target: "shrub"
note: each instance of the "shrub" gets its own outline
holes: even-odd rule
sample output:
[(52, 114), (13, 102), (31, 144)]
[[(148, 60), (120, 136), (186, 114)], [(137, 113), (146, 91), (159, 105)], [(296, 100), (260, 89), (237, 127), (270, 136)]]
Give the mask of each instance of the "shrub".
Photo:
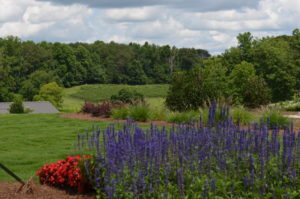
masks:
[(122, 107), (118, 108), (112, 109), (111, 114), (114, 119), (128, 119), (129, 114), (129, 110), (128, 107)]
[(85, 102), (81, 109), (81, 112), (86, 113), (93, 113), (93, 112), (95, 108), (95, 107), (94, 103), (86, 101)]
[(150, 111), (148, 107), (146, 106), (131, 106), (129, 110), (129, 115), (132, 119), (136, 121), (143, 122), (147, 121), (150, 117)]
[(226, 79), (226, 68), (221, 65), (220, 59), (216, 58), (217, 59), (206, 60), (205, 67), (195, 67), (188, 71), (184, 72), (173, 73), (171, 84), (169, 88), (168, 93), (166, 99), (166, 105), (170, 110), (175, 111), (180, 111), (197, 110), (204, 105), (206, 101), (215, 100), (223, 96), (225, 96), (228, 91)]
[(164, 108), (159, 108), (155, 109), (151, 109), (150, 115), (150, 119), (153, 121), (167, 121), (170, 113), (169, 110), (168, 110)]
[(62, 107), (63, 99), (63, 88), (59, 86), (56, 82), (53, 82), (46, 84), (41, 87), (38, 95), (35, 95), (34, 98), (35, 101), (48, 101), (52, 103), (56, 108), (60, 108)]
[(286, 111), (300, 111), (300, 103), (295, 104), (287, 105), (285, 108)]
[(263, 124), (267, 124), (269, 128), (273, 128), (272, 129), (277, 127), (279, 128), (283, 128), (284, 126), (288, 127), (290, 125), (291, 121), (286, 117), (281, 114), (279, 110), (275, 109), (268, 109), (263, 112), (262, 120)]
[(91, 114), (96, 117), (100, 116), (103, 117), (109, 117), (113, 108), (117, 108), (123, 106), (123, 104), (116, 102), (117, 103), (113, 103), (107, 100), (103, 100), (99, 103), (85, 102), (81, 109), (82, 112)]
[(253, 117), (253, 115), (247, 110), (242, 106), (238, 106), (234, 107), (231, 111), (231, 115), (234, 122), (236, 124), (246, 125), (252, 121)]
[(22, 98), (20, 97), (16, 97), (14, 101), (10, 106), (9, 112), (12, 113), (24, 113), (25, 111), (23, 104)]
[(170, 113), (169, 117), (168, 117), (167, 121), (171, 123), (189, 123), (199, 120), (200, 113), (196, 111), (187, 111), (185, 112), (174, 112)]
[(144, 103), (144, 95), (135, 91), (131, 91), (125, 88), (119, 91), (117, 95), (112, 95), (111, 97), (111, 101), (114, 102), (121, 102), (125, 104), (129, 104), (133, 105), (142, 104)]
[(92, 115), (96, 117), (100, 116), (105, 117), (109, 117), (110, 115), (111, 108), (114, 106), (107, 100), (103, 100), (102, 103), (100, 103), (94, 106), (94, 108), (92, 112)]
[(76, 190), (79, 192), (83, 192), (88, 189), (89, 189), (90, 185), (89, 184), (84, 178), (80, 169), (78, 165), (80, 160), (83, 159), (79, 156), (77, 156), (73, 157), (69, 156), (64, 160), (58, 160), (57, 163), (46, 164), (38, 170), (36, 174), (40, 177), (39, 178), (41, 184), (45, 184), (56, 187)]

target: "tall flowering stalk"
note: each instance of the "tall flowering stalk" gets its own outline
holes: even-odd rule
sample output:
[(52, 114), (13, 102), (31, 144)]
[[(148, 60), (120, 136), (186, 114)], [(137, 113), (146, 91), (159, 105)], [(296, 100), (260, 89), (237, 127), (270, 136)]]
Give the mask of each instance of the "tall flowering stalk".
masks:
[[(209, 124), (174, 125), (170, 129), (151, 125), (149, 129), (144, 130), (131, 121), (127, 121), (122, 128), (118, 128), (114, 125), (109, 125), (104, 131), (94, 127), (88, 136), (79, 135), (76, 149), (80, 151), (88, 150), (94, 157), (86, 167), (89, 178), (97, 190), (109, 198), (159, 198), (163, 197), (176, 198), (183, 198), (187, 196), (199, 198), (204, 197), (226, 196), (231, 197), (263, 197), (269, 194), (273, 197), (278, 197), (288, 190), (299, 195), (300, 181), (300, 137), (294, 132), (286, 128), (281, 136), (277, 128), (270, 131), (266, 125), (256, 123), (245, 128), (234, 125), (228, 114), (228, 108), (222, 106), (219, 111), (224, 120), (216, 120), (217, 105), (213, 103), (209, 110)], [(282, 188), (284, 183), (286, 187)]]

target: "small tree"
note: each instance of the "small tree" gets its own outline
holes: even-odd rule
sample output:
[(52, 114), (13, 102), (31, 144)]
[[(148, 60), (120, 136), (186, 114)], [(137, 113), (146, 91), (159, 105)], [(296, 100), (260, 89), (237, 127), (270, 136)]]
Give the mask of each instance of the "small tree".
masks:
[(40, 90), (38, 95), (34, 96), (34, 100), (37, 101), (48, 101), (52, 103), (55, 107), (60, 108), (62, 107), (63, 99), (63, 88), (59, 86), (56, 82), (52, 82), (42, 86)]
[(23, 101), (21, 97), (16, 97), (14, 100), (14, 101), (10, 106), (9, 112), (12, 113), (23, 113), (25, 112), (23, 104)]

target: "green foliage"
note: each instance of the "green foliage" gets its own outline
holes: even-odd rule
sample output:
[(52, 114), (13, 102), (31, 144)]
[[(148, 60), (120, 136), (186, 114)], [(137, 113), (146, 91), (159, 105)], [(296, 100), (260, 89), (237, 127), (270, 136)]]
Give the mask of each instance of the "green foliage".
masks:
[(52, 103), (55, 107), (60, 108), (61, 108), (63, 101), (63, 93), (62, 95), (63, 88), (61, 88), (56, 82), (52, 82), (47, 84), (46, 84), (42, 86), (40, 90), (38, 95), (34, 96), (34, 100), (37, 101), (48, 101)]
[(244, 108), (243, 106), (236, 106), (231, 109), (231, 115), (234, 122), (236, 124), (246, 125), (252, 122), (253, 122), (254, 117), (252, 113)]
[(24, 81), (20, 90), (20, 94), (22, 94), (24, 98), (30, 101), (33, 100), (33, 97), (38, 94), (41, 87), (42, 86), (48, 83), (53, 82), (58, 82), (58, 78), (53, 76), (51, 73), (44, 71), (36, 71), (29, 75), (29, 79)]
[(195, 68), (187, 72), (182, 72), (174, 74), (172, 80), (166, 99), (166, 106), (171, 110), (176, 111), (196, 110), (203, 106), (207, 101), (216, 100), (226, 95), (227, 91), (228, 93), (226, 78), (226, 69), (221, 65), (220, 60), (216, 58), (217, 59), (207, 60), (205, 68)]
[(300, 111), (300, 103), (296, 103), (298, 104), (293, 104), (285, 106), (285, 110), (288, 111)]
[(189, 123), (194, 122), (199, 120), (200, 114), (198, 111), (187, 111), (185, 112), (171, 112), (168, 117), (167, 120), (167, 122), (174, 123)]
[(254, 66), (250, 63), (244, 61), (240, 63), (242, 64), (237, 64), (233, 69), (229, 77), (229, 86), (231, 90), (231, 94), (235, 103), (238, 104), (243, 104), (248, 107), (255, 108), (268, 103), (270, 99), (270, 90), (267, 86), (263, 78), (256, 76), (256, 72)]
[(136, 121), (143, 122), (148, 121), (150, 118), (150, 109), (146, 106), (131, 106), (129, 109), (129, 117)]
[(112, 109), (111, 114), (112, 118), (115, 119), (128, 119), (129, 115), (129, 111), (128, 107), (124, 106), (123, 107)]
[(25, 111), (23, 104), (23, 101), (21, 97), (16, 97), (13, 102), (10, 106), (9, 112), (12, 113), (24, 113)]
[(112, 95), (110, 99), (111, 101), (116, 102), (121, 102), (125, 104), (143, 104), (144, 102), (144, 98), (143, 94), (139, 93), (134, 90), (135, 91), (131, 91), (128, 89), (124, 88), (119, 91), (117, 95)]
[(262, 121), (263, 123), (268, 125), (269, 128), (274, 128), (278, 127), (279, 128), (283, 128), (284, 126), (289, 127), (289, 126), (291, 123), (291, 121), (286, 117), (281, 114), (279, 110), (275, 109), (266, 109), (263, 113), (262, 117)]
[(170, 113), (168, 109), (167, 111), (167, 109), (163, 107), (158, 107), (160, 108), (151, 108), (150, 111), (151, 111), (150, 115), (150, 119), (153, 121), (167, 121)]

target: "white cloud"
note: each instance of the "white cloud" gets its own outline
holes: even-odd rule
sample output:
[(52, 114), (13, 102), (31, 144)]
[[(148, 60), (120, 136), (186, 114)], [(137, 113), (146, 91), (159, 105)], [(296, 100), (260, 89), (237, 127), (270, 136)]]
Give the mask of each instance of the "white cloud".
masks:
[(161, 45), (169, 44), (179, 47), (191, 47), (208, 49), (213, 55), (237, 43), (235, 38), (239, 33), (251, 31), (257, 37), (290, 33), (295, 28), (300, 27), (300, 14), (298, 10), (300, 6), (300, 0), (257, 0), (253, 1), (239, 0), (216, 0), (212, 1), (196, 0), (148, 0), (144, 1), (138, 0), (70, 0), (0, 0), (0, 36), (14, 35), (22, 38), (37, 41), (44, 40), (66, 42), (87, 41), (92, 42), (96, 40), (111, 41), (126, 43), (133, 42), (143, 43), (147, 41)]

